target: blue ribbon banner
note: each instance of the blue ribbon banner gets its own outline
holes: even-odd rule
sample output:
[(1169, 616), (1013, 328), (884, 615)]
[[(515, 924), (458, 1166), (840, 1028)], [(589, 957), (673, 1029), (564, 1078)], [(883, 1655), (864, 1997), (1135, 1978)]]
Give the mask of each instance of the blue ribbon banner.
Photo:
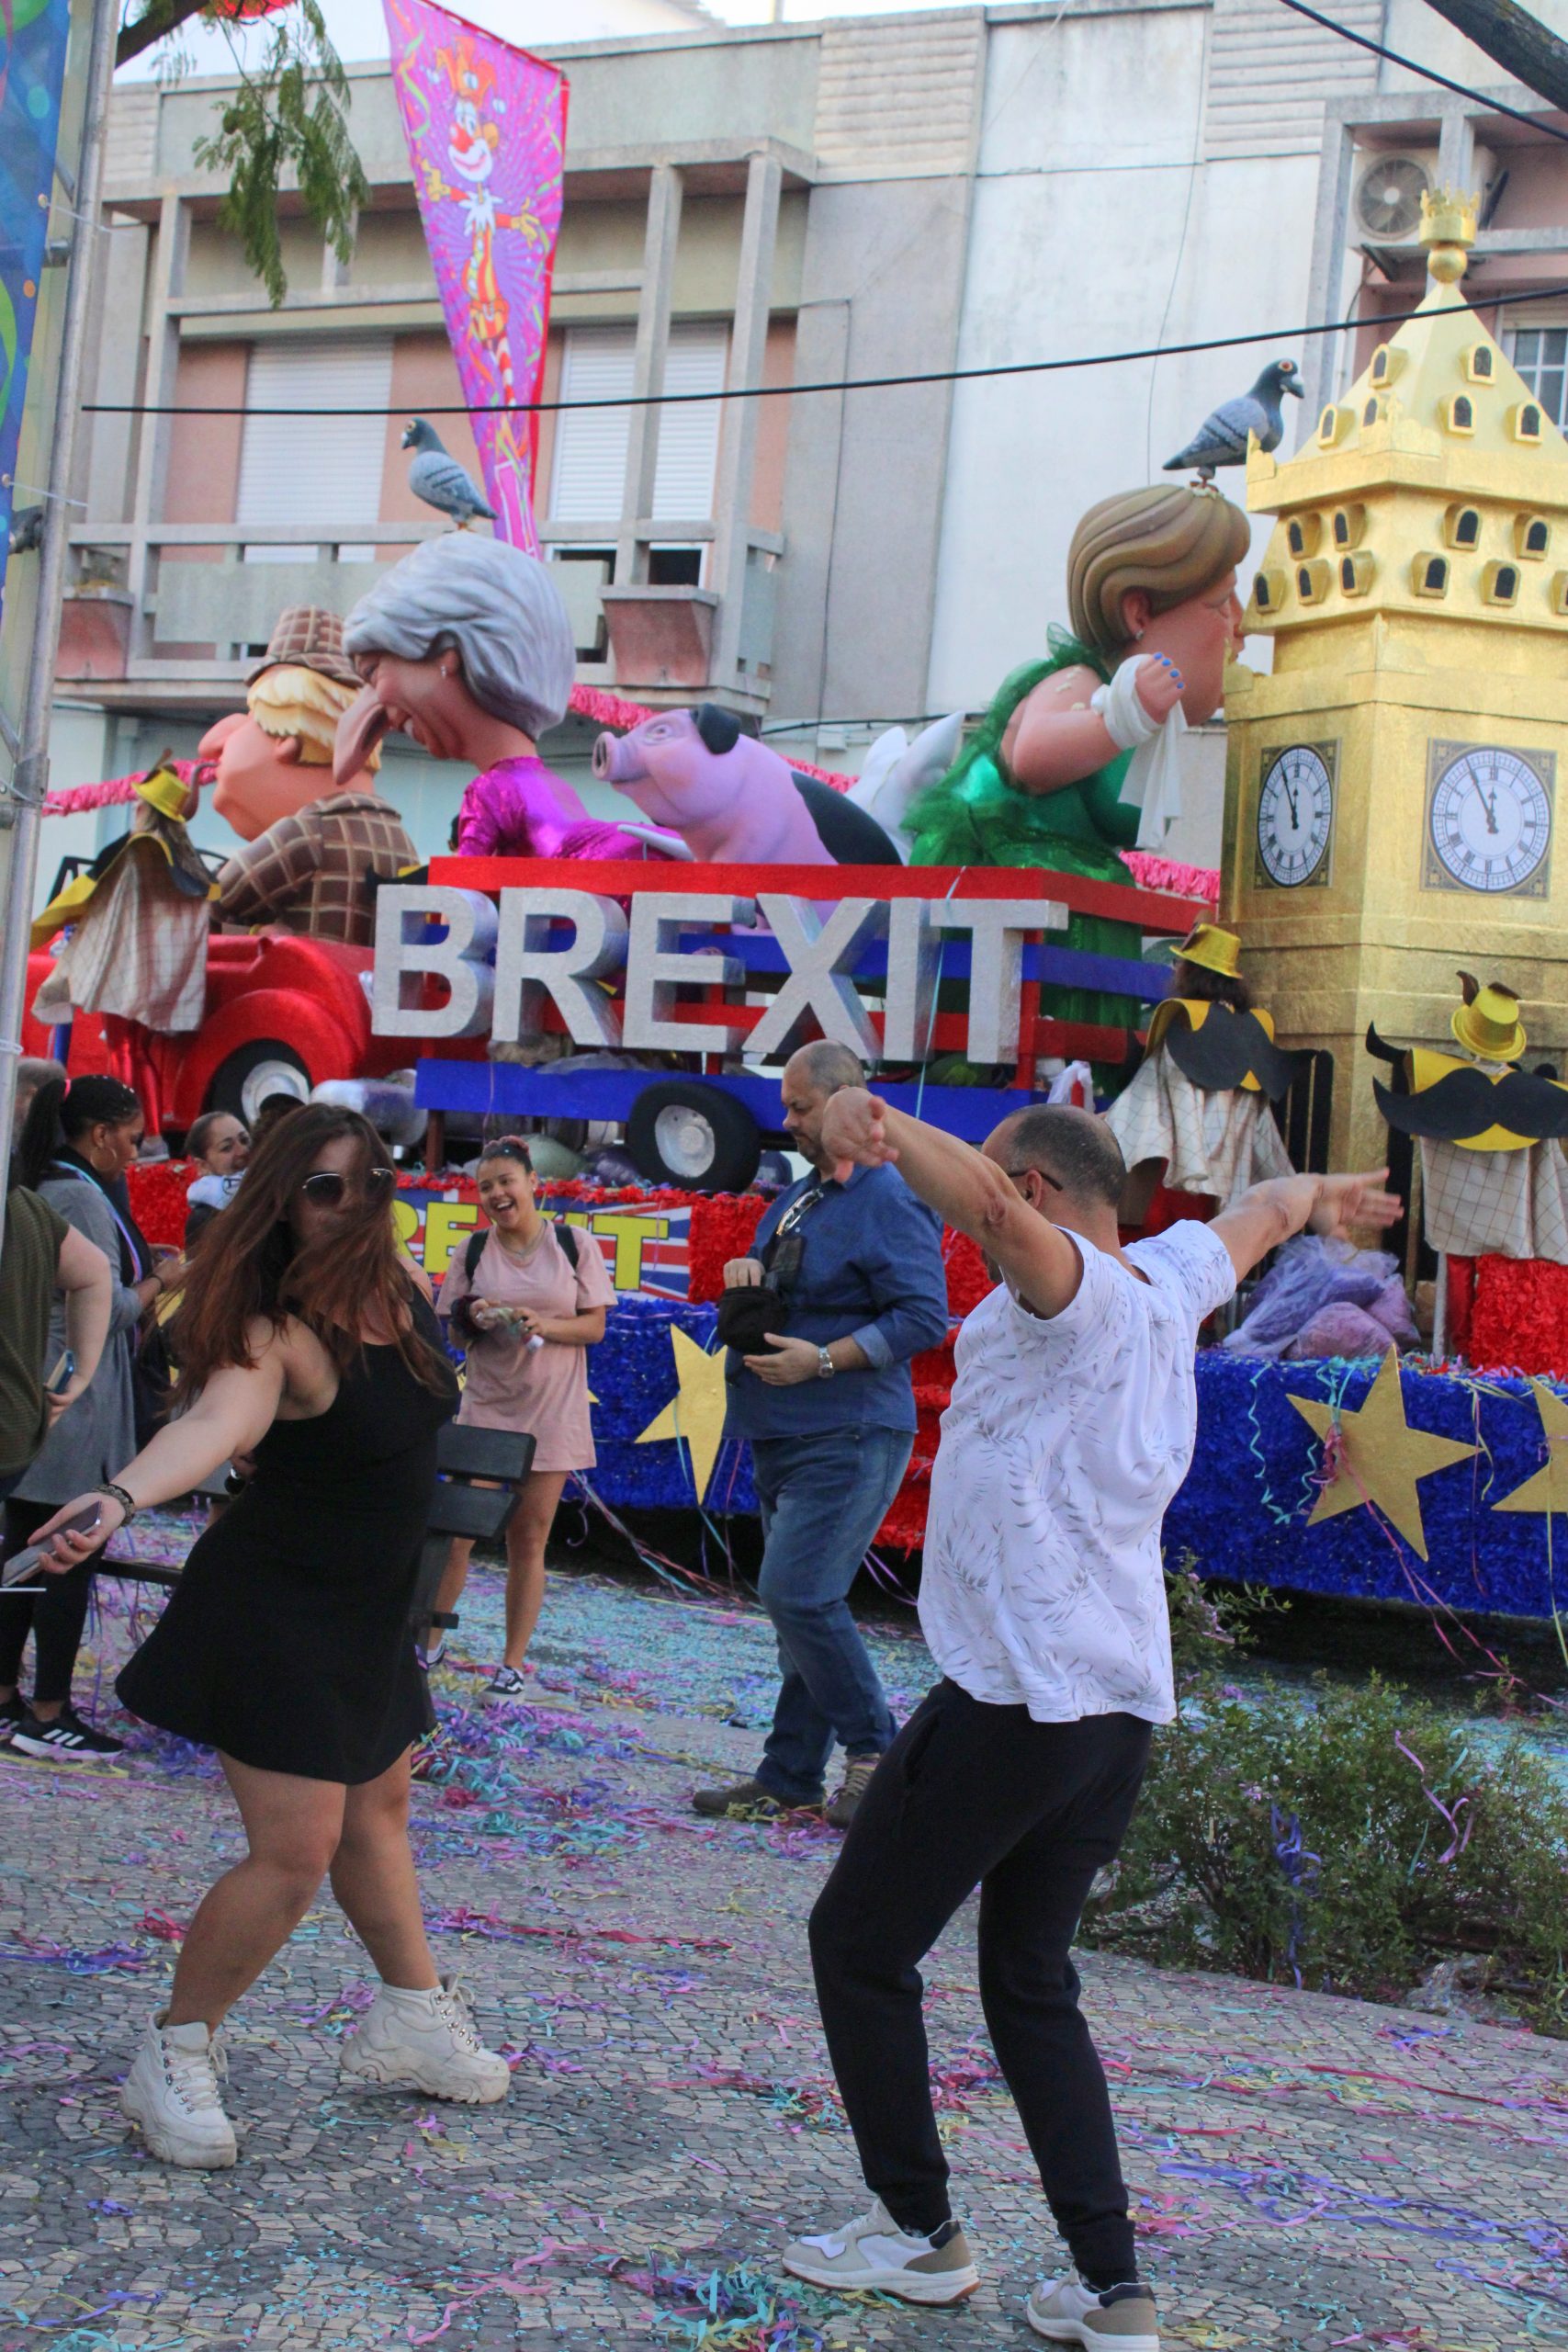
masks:
[(3, 591), (14, 508), (29, 503), (29, 492), (17, 491), (14, 480), (47, 235), (69, 23), (69, 0), (0, 0), (0, 596)]

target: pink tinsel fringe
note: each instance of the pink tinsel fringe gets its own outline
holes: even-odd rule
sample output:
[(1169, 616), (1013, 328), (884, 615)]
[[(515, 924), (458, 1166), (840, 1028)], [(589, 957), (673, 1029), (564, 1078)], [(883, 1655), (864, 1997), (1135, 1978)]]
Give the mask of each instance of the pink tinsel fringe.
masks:
[[(129, 803), (136, 797), (135, 786), (140, 777), (128, 775), (120, 778), (50, 793), (44, 801), (42, 814), (46, 816), (65, 816), (91, 811), (107, 807)], [(172, 760), (165, 763), (188, 786), (195, 772), (195, 763), (178, 760)]]
[(1218, 903), (1220, 877), (1218, 872), (1169, 859), (1149, 853), (1132, 850), (1119, 853), (1140, 888), (1152, 891), (1201, 899), (1212, 907)]

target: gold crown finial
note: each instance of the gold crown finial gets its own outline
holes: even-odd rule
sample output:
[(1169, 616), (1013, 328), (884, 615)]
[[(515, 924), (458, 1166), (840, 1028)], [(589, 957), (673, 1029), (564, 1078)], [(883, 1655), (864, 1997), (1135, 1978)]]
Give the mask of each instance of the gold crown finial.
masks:
[(1466, 194), (1447, 186), (1422, 195), (1420, 241), (1427, 250), (1429, 276), (1438, 284), (1457, 284), (1466, 270), (1469, 251), (1476, 240), (1480, 199), (1477, 194)]

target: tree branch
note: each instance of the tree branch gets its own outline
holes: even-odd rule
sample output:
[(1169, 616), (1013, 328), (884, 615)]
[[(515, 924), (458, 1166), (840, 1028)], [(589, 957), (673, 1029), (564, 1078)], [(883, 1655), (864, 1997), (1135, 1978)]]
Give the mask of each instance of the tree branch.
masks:
[(139, 17), (120, 28), (116, 49), (117, 70), (135, 59), (194, 17), (201, 13), (206, 0), (149, 0)]
[(1568, 111), (1568, 45), (1515, 0), (1427, 0), (1427, 5), (1522, 85), (1559, 108)]

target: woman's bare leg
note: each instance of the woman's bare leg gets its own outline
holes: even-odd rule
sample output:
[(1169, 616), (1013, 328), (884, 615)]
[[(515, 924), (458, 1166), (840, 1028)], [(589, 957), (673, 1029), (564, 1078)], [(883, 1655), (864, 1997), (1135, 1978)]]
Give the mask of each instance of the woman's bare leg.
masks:
[(467, 1583), (473, 1546), (472, 1539), (454, 1538), (451, 1543), (445, 1569), (434, 1604), (436, 1614), (445, 1614), (454, 1611)]
[(178, 1958), (166, 2023), (173, 2026), (200, 2021), (215, 2031), (232, 2004), (254, 1984), (304, 1917), (330, 1867), (342, 1833), (346, 1789), (341, 1784), (258, 1770), (220, 1754), (220, 1762), (243, 1818), (249, 1852), (211, 1887), (198, 1907)]
[(417, 1882), (408, 1834), (412, 1750), (376, 1780), (347, 1789), (341, 1838), (330, 1870), (333, 1894), (367, 1949), (384, 1984), (409, 1990), (430, 1990), (439, 1980), (424, 1933)]
[(546, 1547), (568, 1473), (560, 1472), (534, 1472), (525, 1481), (518, 1507), (506, 1531), (508, 1570), (506, 1596), (504, 1664), (521, 1668), (541, 1612), (546, 1585)]

